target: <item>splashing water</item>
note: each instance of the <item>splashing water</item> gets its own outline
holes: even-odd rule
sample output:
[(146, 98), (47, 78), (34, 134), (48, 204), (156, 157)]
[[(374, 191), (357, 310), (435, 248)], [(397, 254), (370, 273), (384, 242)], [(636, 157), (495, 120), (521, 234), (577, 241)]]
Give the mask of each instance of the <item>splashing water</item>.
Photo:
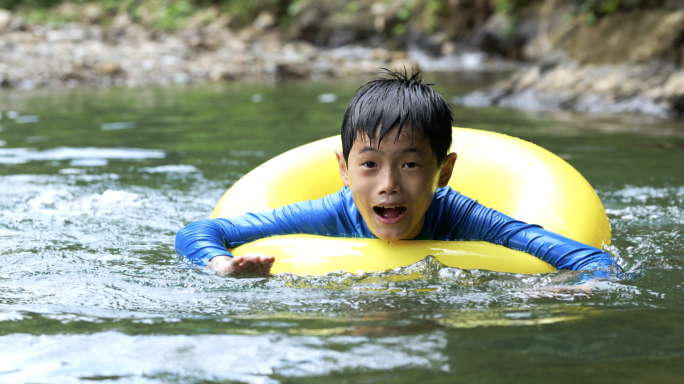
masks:
[[(520, 136), (565, 156), (597, 188), (613, 228), (612, 253), (628, 273), (579, 288), (580, 273), (561, 271), (535, 276), (445, 267), (431, 256), (409, 266), (382, 272), (335, 272), (317, 277), (284, 274), (268, 277), (223, 277), (179, 258), (172, 247), (176, 231), (190, 221), (207, 218), (226, 188), (261, 162), (297, 145), (334, 134), (344, 105), (316, 102), (320, 94), (350, 95), (356, 87), (309, 85), (278, 89), (200, 88), (185, 90), (124, 90), (16, 99), (7, 107), (42, 117), (33, 124), (3, 123), (0, 189), (0, 382), (64, 383), (103, 380), (118, 382), (326, 382), (507, 381), (522, 374), (530, 382), (547, 382), (550, 374), (570, 380), (624, 378), (637, 382), (655, 374), (666, 383), (681, 374), (684, 304), (682, 273), (684, 266), (684, 176), (675, 171), (684, 163), (684, 136), (651, 133), (666, 126), (669, 132), (684, 131), (681, 122), (643, 121), (644, 131), (626, 134), (605, 127), (628, 124), (619, 120), (590, 120), (580, 115), (531, 115), (503, 110), (455, 110), (461, 124)], [(106, 121), (134, 121), (135, 129), (100, 129)], [(72, 165), (70, 161), (98, 156), (109, 161), (103, 165)], [(65, 118), (62, 103), (81, 106), (84, 116)], [(25, 149), (26, 137), (52, 137), (30, 150)], [(145, 156), (116, 156), (124, 148), (138, 148)], [(86, 148), (111, 148), (113, 152), (86, 152)], [(250, 94), (264, 95), (261, 103), (251, 103)], [(27, 110), (32, 105), (45, 105), (44, 110)], [(112, 110), (101, 117), (102, 105)], [(289, 138), (272, 132), (289, 132)], [(614, 149), (589, 151), (589, 147)], [(310, 100), (309, 107), (296, 100)]]

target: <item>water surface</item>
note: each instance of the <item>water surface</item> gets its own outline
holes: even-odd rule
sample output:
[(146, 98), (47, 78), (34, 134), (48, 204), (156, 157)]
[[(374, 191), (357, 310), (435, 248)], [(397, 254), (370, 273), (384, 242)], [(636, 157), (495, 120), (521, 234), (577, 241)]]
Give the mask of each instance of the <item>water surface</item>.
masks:
[[(226, 278), (181, 261), (173, 251), (174, 232), (190, 221), (208, 217), (221, 195), (240, 177), (268, 159), (294, 147), (338, 133), (344, 106), (361, 82), (353, 80), (323, 83), (294, 83), (275, 86), (230, 84), (198, 87), (21, 92), (0, 92), (0, 289), (0, 383), (78, 383), (97, 381), (135, 383), (243, 382), (247, 383), (492, 382), (680, 382), (684, 376), (684, 236), (684, 122), (632, 116), (594, 116), (560, 113), (531, 113), (501, 109), (455, 109), (456, 125), (502, 132), (529, 140), (560, 155), (581, 172), (595, 188), (606, 207), (613, 230), (611, 251), (631, 277), (600, 281), (591, 293), (573, 289), (578, 277), (572, 271), (530, 276), (442, 267), (431, 258), (400, 271), (364, 275), (334, 274), (320, 278), (281, 276), (266, 278)], [(487, 80), (475, 76), (432, 76), (445, 98), (462, 93)]]

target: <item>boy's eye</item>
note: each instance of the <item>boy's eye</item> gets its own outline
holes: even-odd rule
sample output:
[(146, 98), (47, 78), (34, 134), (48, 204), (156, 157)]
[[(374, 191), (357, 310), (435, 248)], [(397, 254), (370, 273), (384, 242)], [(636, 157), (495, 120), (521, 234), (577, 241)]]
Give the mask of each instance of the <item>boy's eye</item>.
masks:
[(367, 162), (362, 163), (362, 167), (363, 166), (367, 168), (374, 168), (376, 164), (374, 162), (370, 161), (365, 161)]
[(418, 166), (418, 164), (414, 162), (408, 162), (403, 166), (406, 168), (410, 168), (408, 169), (414, 168)]

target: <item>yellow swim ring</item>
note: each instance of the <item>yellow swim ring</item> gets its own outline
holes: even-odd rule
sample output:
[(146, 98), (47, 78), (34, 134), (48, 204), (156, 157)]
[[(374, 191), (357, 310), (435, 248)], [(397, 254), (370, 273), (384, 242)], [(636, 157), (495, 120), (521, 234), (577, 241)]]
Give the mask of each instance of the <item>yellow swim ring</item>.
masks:
[[(463, 194), (518, 220), (542, 225), (546, 229), (586, 244), (600, 248), (610, 242), (611, 230), (603, 205), (594, 190), (581, 174), (561, 158), (534, 144), (502, 134), (466, 128), (454, 128), (452, 151), (459, 155), (449, 186)], [(486, 242), (472, 241), (401, 241), (389, 244), (379, 239), (330, 237), (314, 235), (298, 234), (264, 238), (233, 249), (232, 253), (237, 256), (250, 252), (260, 252), (277, 257), (271, 273), (291, 272), (300, 275), (321, 275), (338, 269), (355, 273), (360, 270), (368, 272), (392, 269), (412, 264), (431, 254), (442, 263), (451, 267), (531, 274), (555, 271), (554, 267), (531, 255)], [(333, 150), (342, 148), (340, 136), (334, 136), (293, 149), (266, 162), (246, 175), (227, 191), (214, 210), (211, 218), (225, 218), (249, 212), (265, 211), (300, 201), (317, 199), (336, 192), (343, 187)]]

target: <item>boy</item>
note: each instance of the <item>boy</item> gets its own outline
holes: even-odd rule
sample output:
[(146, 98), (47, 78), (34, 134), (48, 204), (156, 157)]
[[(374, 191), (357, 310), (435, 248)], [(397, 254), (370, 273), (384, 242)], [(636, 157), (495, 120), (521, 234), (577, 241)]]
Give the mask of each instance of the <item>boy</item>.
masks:
[(389, 242), (403, 239), (484, 240), (526, 252), (545, 260), (559, 269), (584, 270), (602, 270), (615, 264), (611, 257), (600, 250), (566, 238), (533, 225), (517, 221), (492, 209), (487, 208), (447, 187), (458, 154), (448, 152), (451, 146), (453, 117), (449, 104), (415, 73), (409, 78), (406, 73), (386, 71), (390, 78), (375, 79), (363, 85), (350, 102), (343, 117), (342, 134), (343, 151), (335, 151), (344, 188), (337, 193), (314, 201), (304, 201), (266, 212), (252, 213), (226, 219), (201, 220), (190, 224), (177, 233), (176, 250), (179, 255), (224, 274), (254, 273), (267, 275), (275, 261), (274, 257), (261, 254), (249, 254), (235, 258), (226, 250), (263, 237), (296, 233), (380, 238)]

